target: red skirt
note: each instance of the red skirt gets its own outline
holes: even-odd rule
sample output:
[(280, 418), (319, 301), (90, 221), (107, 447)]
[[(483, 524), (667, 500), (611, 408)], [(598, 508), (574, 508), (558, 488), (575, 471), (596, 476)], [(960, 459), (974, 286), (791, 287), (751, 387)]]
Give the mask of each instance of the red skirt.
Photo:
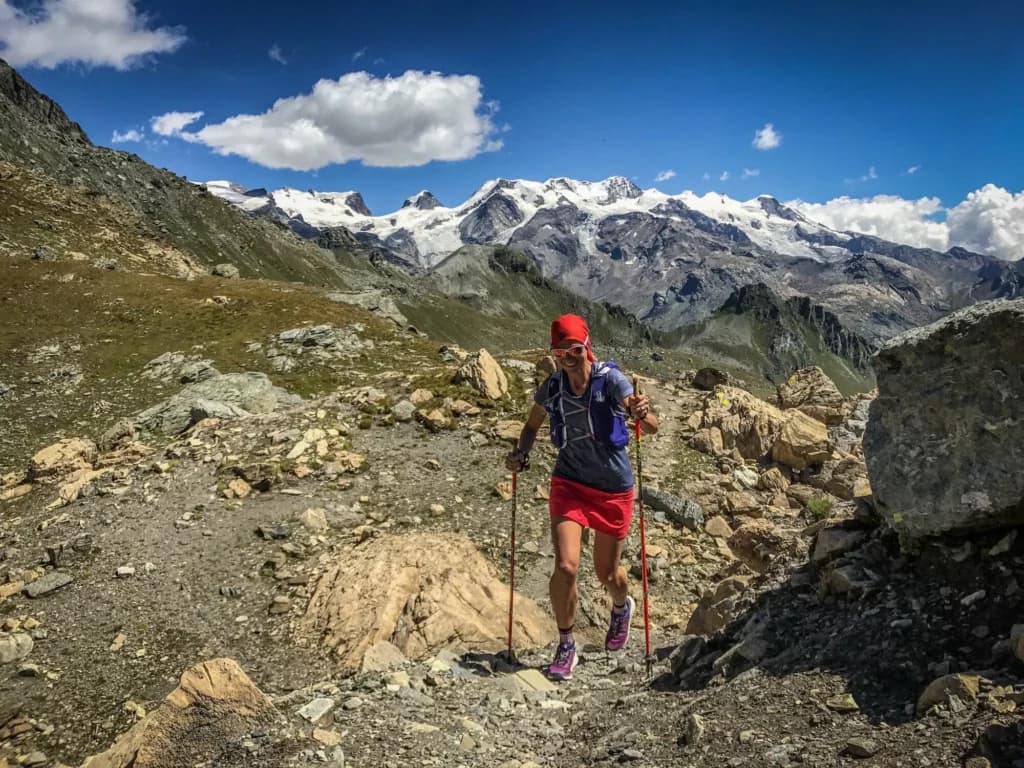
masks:
[(634, 488), (621, 492), (606, 492), (582, 484), (557, 477), (552, 477), (550, 486), (549, 509), (551, 518), (563, 518), (571, 520), (583, 526), (619, 539), (627, 537), (630, 529), (633, 511), (634, 497)]

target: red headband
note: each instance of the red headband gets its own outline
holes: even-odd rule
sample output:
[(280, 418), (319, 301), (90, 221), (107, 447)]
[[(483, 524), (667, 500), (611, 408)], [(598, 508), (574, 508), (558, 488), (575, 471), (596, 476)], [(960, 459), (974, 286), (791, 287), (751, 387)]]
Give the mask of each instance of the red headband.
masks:
[(564, 314), (551, 323), (551, 346), (555, 347), (566, 341), (570, 341), (586, 345), (588, 361), (595, 361), (591, 349), (589, 328), (585, 319), (577, 315), (571, 314)]

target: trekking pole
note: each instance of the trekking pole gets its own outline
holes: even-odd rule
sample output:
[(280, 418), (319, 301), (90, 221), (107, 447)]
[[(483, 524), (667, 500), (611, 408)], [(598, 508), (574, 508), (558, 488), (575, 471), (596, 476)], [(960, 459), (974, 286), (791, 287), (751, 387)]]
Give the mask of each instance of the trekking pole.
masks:
[[(648, 573), (647, 564), (645, 518), (643, 496), (642, 453), (641, 447), (642, 435), (640, 419), (635, 419), (636, 454), (637, 464), (637, 479), (640, 517), (641, 561), (645, 642), (645, 663), (647, 675), (650, 678), (655, 659), (651, 653), (649, 607)], [(634, 375), (633, 379), (635, 395), (641, 395), (638, 377)]]
[(514, 610), (515, 580), (516, 527), (517, 495), (517, 478), (518, 472), (512, 471), (512, 492), (513, 500), (511, 523), (510, 567), (509, 578), (509, 586), (510, 594), (509, 598), (508, 619), (507, 651), (509, 664), (513, 664), (513, 643), (512, 638)]

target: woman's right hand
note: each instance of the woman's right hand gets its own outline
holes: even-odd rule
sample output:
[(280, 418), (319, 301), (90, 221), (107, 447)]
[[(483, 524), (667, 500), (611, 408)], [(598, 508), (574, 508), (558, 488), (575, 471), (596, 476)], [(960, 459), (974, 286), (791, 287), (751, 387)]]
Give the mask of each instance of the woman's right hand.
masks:
[(521, 472), (525, 470), (529, 467), (529, 454), (523, 452), (519, 449), (515, 449), (506, 456), (505, 464), (507, 469), (514, 472)]

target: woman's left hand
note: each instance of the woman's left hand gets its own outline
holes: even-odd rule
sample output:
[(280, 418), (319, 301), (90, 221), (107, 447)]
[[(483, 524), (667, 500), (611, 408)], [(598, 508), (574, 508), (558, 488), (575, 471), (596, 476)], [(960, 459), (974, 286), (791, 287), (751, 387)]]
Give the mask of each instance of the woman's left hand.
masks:
[(650, 403), (647, 395), (641, 394), (632, 396), (629, 403), (629, 408), (632, 418), (636, 420), (644, 420), (650, 411)]

